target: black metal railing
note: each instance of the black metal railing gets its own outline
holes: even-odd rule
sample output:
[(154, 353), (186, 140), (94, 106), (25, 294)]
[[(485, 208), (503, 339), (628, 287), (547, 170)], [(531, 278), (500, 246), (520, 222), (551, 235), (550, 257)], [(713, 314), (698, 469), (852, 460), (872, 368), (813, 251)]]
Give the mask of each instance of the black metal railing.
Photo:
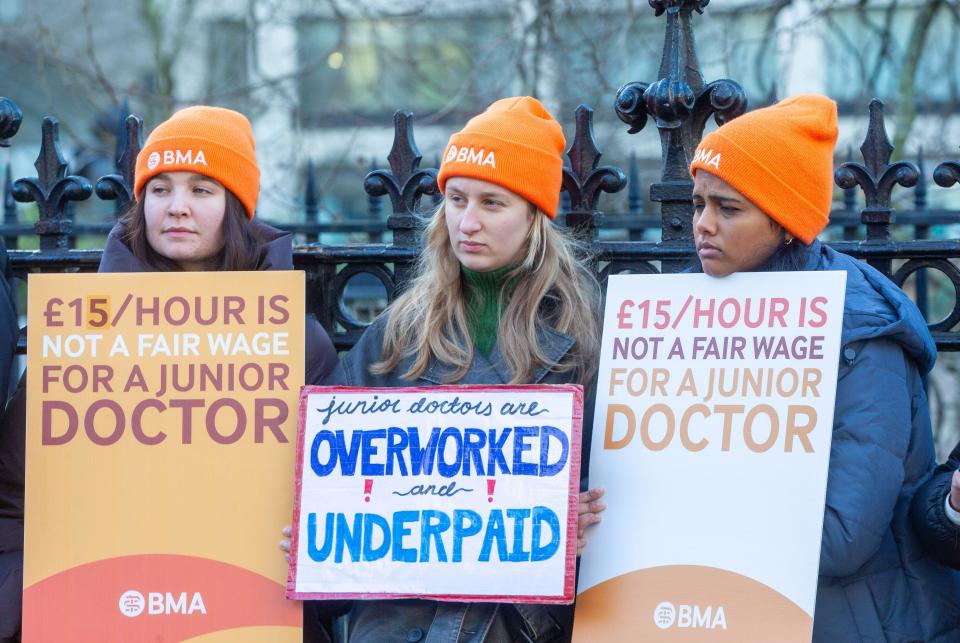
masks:
[[(575, 113), (576, 128), (567, 156), (563, 180), (563, 215), (557, 219), (588, 245), (600, 281), (617, 272), (674, 272), (686, 266), (693, 254), (691, 223), (692, 183), (687, 170), (693, 151), (710, 117), (721, 124), (745, 112), (748, 103), (742, 88), (732, 80), (703, 81), (693, 40), (693, 13), (701, 13), (709, 0), (649, 0), (657, 15), (666, 15), (666, 34), (658, 80), (626, 83), (613, 99), (617, 116), (628, 126), (627, 134), (638, 134), (652, 121), (661, 139), (660, 179), (650, 186), (650, 201), (659, 204), (659, 214), (644, 212), (637, 159), (631, 155), (627, 170), (600, 163), (601, 153), (593, 134), (593, 110), (582, 105)], [(372, 168), (363, 183), (369, 208), (362, 219), (340, 224), (321, 222), (316, 170), (308, 163), (301, 222), (277, 225), (300, 234), (311, 243), (295, 246), (295, 266), (307, 272), (307, 303), (341, 349), (350, 348), (366, 325), (347, 302), (352, 283), (373, 284), (383, 306), (404, 287), (419, 249), (421, 222), (437, 201), (436, 168), (421, 168), (422, 157), (415, 142), (413, 114), (398, 110), (387, 168)], [(960, 350), (960, 274), (954, 262), (960, 255), (960, 239), (930, 240), (931, 226), (960, 223), (960, 211), (928, 208), (924, 160), (890, 162), (892, 149), (885, 131), (882, 102), (875, 100), (869, 104), (869, 127), (857, 162), (849, 158), (836, 169), (835, 179), (843, 194), (832, 216), (832, 247), (875, 265), (900, 286), (914, 275), (912, 294), (926, 313), (931, 294), (928, 272), (940, 272), (952, 286), (953, 306), (942, 319), (930, 322), (940, 350)], [(7, 241), (14, 274), (22, 279), (28, 272), (96, 270), (101, 251), (70, 249), (76, 235), (104, 234), (132, 199), (133, 167), (144, 136), (140, 118), (127, 117), (116, 173), (101, 178), (94, 186), (82, 177), (69, 175), (59, 145), (56, 119), (44, 118), (36, 176), (13, 180), (7, 168), (0, 236)], [(102, 201), (114, 201), (113, 213), (94, 223), (77, 223), (72, 215), (73, 204), (95, 195)], [(0, 146), (9, 146), (23, 119), (13, 101), (0, 98)], [(334, 246), (318, 244), (326, 233), (347, 231), (368, 233), (371, 244)], [(936, 184), (948, 188), (960, 182), (960, 161), (948, 160), (937, 165), (931, 176)], [(601, 195), (626, 189), (627, 213), (603, 213)], [(30, 224), (18, 221), (16, 202), (35, 202), (40, 220)], [(913, 190), (911, 207), (896, 214), (891, 201), (896, 187)], [(18, 240), (30, 234), (39, 238), (39, 251), (17, 250)], [(604, 240), (599, 231), (620, 230), (625, 241)], [(659, 241), (641, 241), (648, 230), (660, 230)], [(390, 243), (381, 243), (384, 233), (392, 235)], [(391, 211), (382, 214), (386, 196)], [(856, 206), (860, 193), (865, 205)]]

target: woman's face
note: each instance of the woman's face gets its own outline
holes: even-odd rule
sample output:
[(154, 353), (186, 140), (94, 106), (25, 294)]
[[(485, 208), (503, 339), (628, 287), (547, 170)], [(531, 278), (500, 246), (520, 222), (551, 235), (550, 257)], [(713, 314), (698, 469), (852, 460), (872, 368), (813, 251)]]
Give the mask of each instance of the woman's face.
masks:
[(220, 183), (204, 175), (187, 172), (171, 172), (157, 175), (147, 183), (143, 199), (148, 244), (159, 254), (172, 260), (186, 271), (201, 271), (215, 268), (216, 258), (224, 245), (223, 224), (226, 201), (226, 190)]
[(783, 242), (783, 231), (766, 214), (722, 179), (699, 168), (694, 179), (693, 200), (694, 206), (693, 227), (696, 249), (705, 273), (715, 277), (722, 277), (738, 272), (754, 269), (766, 261)]
[(464, 177), (450, 177), (445, 184), (445, 216), (451, 244), (455, 255), (462, 265), (474, 271), (487, 272), (517, 263), (523, 259), (534, 212), (530, 204), (522, 197), (496, 184), (477, 179)]

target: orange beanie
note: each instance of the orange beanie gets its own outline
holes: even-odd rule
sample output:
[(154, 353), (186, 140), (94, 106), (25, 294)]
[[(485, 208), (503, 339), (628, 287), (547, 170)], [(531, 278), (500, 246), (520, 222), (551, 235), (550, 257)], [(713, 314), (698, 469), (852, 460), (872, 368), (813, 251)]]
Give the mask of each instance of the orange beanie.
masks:
[(552, 219), (556, 216), (562, 177), (562, 156), (565, 146), (565, 139), (560, 125), (537, 99), (525, 96), (501, 99), (495, 102), (481, 114), (471, 119), (461, 131), (451, 136), (446, 148), (438, 176), (438, 185), (442, 194), (448, 178), (458, 176), (474, 178), (497, 184), (519, 195), (540, 209)]
[(833, 153), (838, 134), (836, 104), (829, 98), (819, 95), (797, 95), (765, 108), (754, 110), (727, 123), (703, 138), (696, 151), (689, 170), (693, 176), (699, 168), (722, 179), (805, 244), (809, 244), (827, 224), (833, 196)]
[(193, 106), (178, 111), (152, 131), (137, 158), (134, 191), (138, 201), (146, 184), (153, 176), (161, 173), (184, 171), (202, 174), (217, 180), (240, 200), (252, 220), (259, 194), (259, 170), (255, 155), (255, 147), (251, 125), (247, 118), (238, 112), (224, 108), (205, 106)]

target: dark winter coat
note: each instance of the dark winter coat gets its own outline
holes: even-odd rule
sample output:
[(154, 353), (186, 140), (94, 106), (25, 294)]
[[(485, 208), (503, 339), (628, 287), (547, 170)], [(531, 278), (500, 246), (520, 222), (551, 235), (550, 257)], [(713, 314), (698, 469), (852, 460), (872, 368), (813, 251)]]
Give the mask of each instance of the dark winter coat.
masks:
[(922, 377), (934, 366), (936, 346), (918, 309), (905, 294), (878, 271), (815, 241), (807, 251), (805, 270), (844, 270), (847, 276), (839, 368), (814, 627), (814, 641), (826, 643), (841, 641), (960, 641), (960, 574), (941, 566), (927, 556), (909, 523), (909, 506), (915, 492), (929, 477), (935, 461), (929, 413)]
[[(18, 632), (20, 624), (22, 581), (23, 517), (26, 414), (26, 378), (24, 375), (0, 423), (0, 641), (6, 634), (8, 624)], [(337, 362), (337, 354), (328, 336), (315, 318), (308, 316), (305, 329), (306, 363), (306, 383), (317, 383), (329, 374)], [(292, 270), (292, 235), (255, 221), (254, 225), (267, 245), (264, 264), (266, 270)], [(150, 272), (151, 270), (136, 258), (120, 238), (118, 225), (111, 232), (105, 245), (98, 272)]]
[[(12, 520), (12, 529), (0, 529), (0, 641), (19, 633), (22, 577), (22, 511), (17, 518), (6, 504), (0, 501), (0, 525)], [(14, 295), (12, 288), (7, 255), (2, 239), (0, 239), (0, 415), (5, 406), (16, 356), (15, 352), (19, 331)], [(8, 465), (8, 458), (4, 455), (8, 447), (17, 444), (17, 439), (10, 446), (10, 436), (5, 432), (0, 434), (0, 478), (5, 477), (3, 472)], [(11, 491), (4, 480), (0, 480), (0, 495), (5, 495)], [(22, 483), (19, 488), (22, 496)]]

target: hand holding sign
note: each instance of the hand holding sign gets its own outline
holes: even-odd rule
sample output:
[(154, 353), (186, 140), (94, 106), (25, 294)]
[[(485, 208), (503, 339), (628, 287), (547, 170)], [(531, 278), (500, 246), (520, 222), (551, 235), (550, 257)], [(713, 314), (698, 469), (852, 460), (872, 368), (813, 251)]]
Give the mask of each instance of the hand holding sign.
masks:
[(587, 543), (586, 532), (587, 528), (601, 521), (600, 513), (606, 509), (606, 503), (601, 500), (604, 494), (604, 489), (600, 488), (595, 488), (579, 494), (578, 503), (578, 527), (577, 556), (581, 555)]
[(290, 561), (290, 552), (292, 533), (292, 528), (289, 524), (280, 531), (284, 537), (279, 543), (279, 547), (284, 553), (285, 560), (289, 563)]

